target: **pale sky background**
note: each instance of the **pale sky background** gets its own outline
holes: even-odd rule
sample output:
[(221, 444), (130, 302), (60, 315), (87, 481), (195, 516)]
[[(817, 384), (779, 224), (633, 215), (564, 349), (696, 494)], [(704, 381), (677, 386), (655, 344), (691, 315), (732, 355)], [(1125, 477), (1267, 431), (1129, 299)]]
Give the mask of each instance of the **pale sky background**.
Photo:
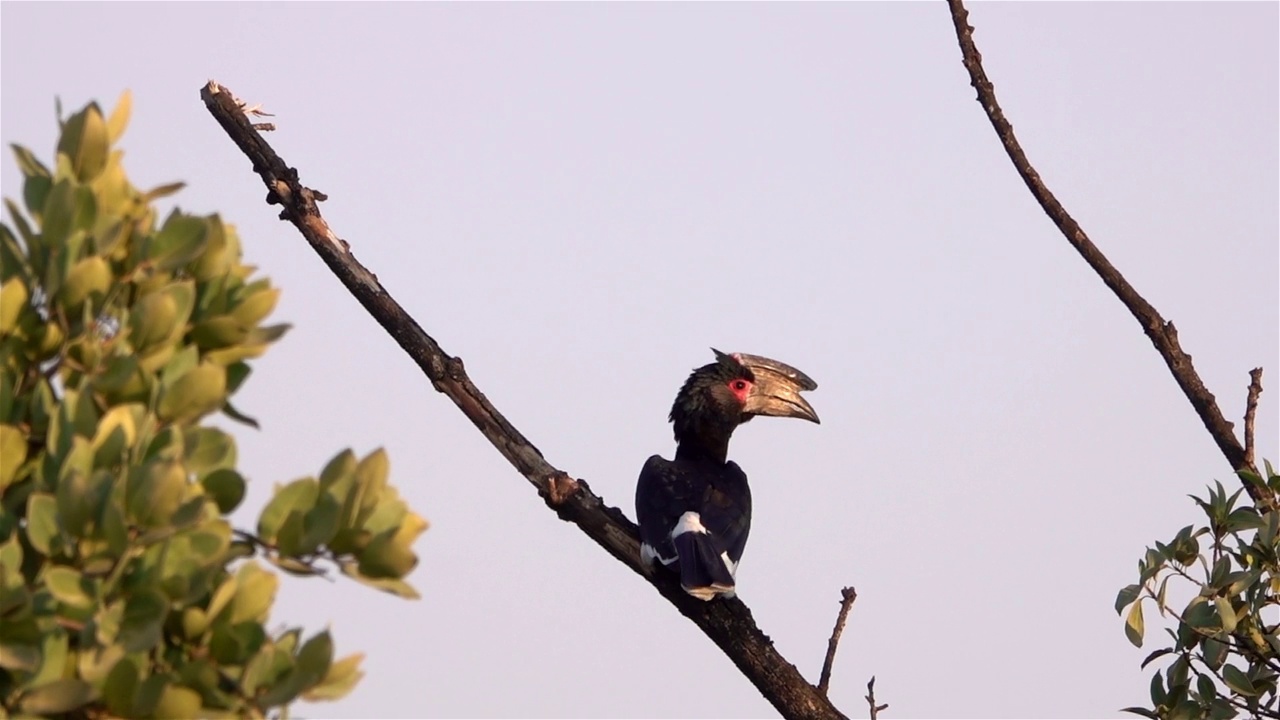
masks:
[[(1203, 517), (1186, 496), (1233, 475), (1137, 324), (1059, 235), (1018, 179), (973, 96), (944, 3), (764, 4), (3, 4), (3, 194), (20, 196), (8, 142), (52, 156), (55, 94), (69, 110), (134, 91), (126, 167), (138, 186), (187, 180), (178, 204), (237, 224), (249, 259), (286, 290), (275, 317), (296, 328), (260, 362), (236, 404), (264, 427), (236, 430), (255, 517), (273, 484), (316, 472), (341, 448), (390, 450), (394, 482), (433, 526), (418, 542), (420, 602), (405, 602), (342, 579), (286, 582), (273, 619), (334, 632), (340, 653), (366, 651), (368, 678), (343, 702), (298, 708), (305, 715), (331, 717), (510, 716), (771, 716), (774, 711), (716, 648), (640, 579), (554, 515), (343, 289), (290, 226), (278, 221), (248, 163), (204, 109), (197, 92), (209, 77), (276, 114), (272, 145), (330, 200), (321, 207), (336, 231), (446, 350), (461, 356), (478, 386), (555, 463), (633, 515), (633, 484), (645, 457), (674, 448), (665, 414), (687, 371), (712, 359), (709, 347), (774, 356), (814, 376), (821, 426), (762, 418), (739, 431), (730, 452), (754, 480), (755, 524), (740, 576), (740, 593), (781, 652), (815, 682), (843, 584), (859, 590), (834, 673), (831, 697), (848, 715), (865, 717), (865, 682), (874, 673), (886, 717), (1103, 717), (1146, 700), (1149, 677), (1126, 638), (1111, 604), (1146, 546)], [(1261, 456), (1278, 458), (1278, 4), (973, 4), (971, 22), (1001, 101), (1045, 181), (1128, 278), (1170, 320), (1229, 417), (1241, 417), (1250, 367), (1267, 368), (1258, 429)]]

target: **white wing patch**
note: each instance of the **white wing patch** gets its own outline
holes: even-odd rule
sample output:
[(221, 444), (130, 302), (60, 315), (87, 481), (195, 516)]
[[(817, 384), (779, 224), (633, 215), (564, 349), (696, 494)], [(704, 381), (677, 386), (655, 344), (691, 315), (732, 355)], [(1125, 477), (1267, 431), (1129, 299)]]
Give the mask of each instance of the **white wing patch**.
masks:
[(651, 564), (656, 560), (665, 566), (669, 566), (677, 561), (677, 557), (666, 558), (662, 556), (651, 546), (646, 543), (642, 543), (640, 551), (642, 564), (647, 565)]
[(736, 563), (730, 559), (726, 551), (721, 553), (721, 558), (729, 572), (730, 576), (736, 578), (736, 573), (737, 563)]

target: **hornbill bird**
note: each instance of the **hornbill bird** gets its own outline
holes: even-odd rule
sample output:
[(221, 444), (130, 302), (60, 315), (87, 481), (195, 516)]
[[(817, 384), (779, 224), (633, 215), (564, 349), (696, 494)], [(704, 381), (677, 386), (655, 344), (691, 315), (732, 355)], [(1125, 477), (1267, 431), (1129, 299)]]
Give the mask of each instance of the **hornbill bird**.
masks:
[(677, 448), (673, 462), (654, 454), (644, 465), (636, 485), (636, 507), (642, 544), (641, 559), (646, 568), (655, 562), (679, 573), (682, 589), (704, 602), (722, 594), (732, 596), (735, 589), (735, 573), (750, 531), (751, 497), (746, 475), (735, 462), (727, 461), (728, 444), (735, 427), (758, 415), (801, 418), (818, 424), (818, 415), (799, 392), (816, 389), (816, 383), (797, 369), (772, 359), (739, 353), (727, 354), (713, 349), (717, 361), (693, 370), (679, 392), (670, 412)]

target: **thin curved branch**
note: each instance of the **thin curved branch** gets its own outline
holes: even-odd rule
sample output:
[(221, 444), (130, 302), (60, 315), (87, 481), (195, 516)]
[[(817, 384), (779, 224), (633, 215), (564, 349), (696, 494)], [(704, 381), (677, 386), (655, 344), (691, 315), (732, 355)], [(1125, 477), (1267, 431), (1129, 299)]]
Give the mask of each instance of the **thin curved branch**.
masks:
[[(996, 98), (993, 86), (983, 68), (981, 55), (973, 40), (973, 27), (968, 24), (968, 13), (961, 0), (947, 0), (965, 66), (980, 103), (1018, 173), (1042, 208), (1068, 241), (1135, 317), (1153, 344), (1233, 470), (1258, 472), (1234, 433), (1232, 423), (1226, 420), (1216, 402), (1193, 367), (1191, 356), (1181, 349), (1174, 324), (1165, 320), (1155, 308), (1143, 298), (1102, 253), (1046, 186), (1027, 158)], [(1272, 500), (1264, 490), (1245, 481), (1244, 485), (1256, 502), (1269, 505)]]
[(679, 588), (678, 582), (662, 576), (650, 576), (640, 564), (637, 528), (619, 509), (605, 505), (585, 481), (574, 479), (545, 460), (542, 454), (495, 408), (467, 376), (461, 359), (447, 354), (389, 294), (370, 271), (356, 261), (347, 243), (331, 230), (316, 207), (326, 196), (299, 183), (297, 171), (286, 164), (269, 146), (246, 116), (244, 107), (229, 90), (211, 81), (202, 88), (201, 97), (212, 115), (250, 160), (268, 189), (267, 203), (283, 205), (280, 217), (293, 223), (339, 280), (420, 367), (436, 390), (446, 395), (532, 485), (561, 519), (572, 523), (613, 556), (646, 579), (684, 615), (694, 622), (731, 660), (783, 717), (821, 720), (845, 717), (774, 648), (772, 642), (757, 626), (748, 607), (737, 598), (705, 602), (690, 597)]

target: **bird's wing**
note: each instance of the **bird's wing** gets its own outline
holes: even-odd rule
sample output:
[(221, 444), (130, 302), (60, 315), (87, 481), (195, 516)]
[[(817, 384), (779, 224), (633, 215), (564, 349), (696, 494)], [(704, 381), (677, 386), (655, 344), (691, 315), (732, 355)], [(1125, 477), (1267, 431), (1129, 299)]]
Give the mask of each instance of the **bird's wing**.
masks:
[(655, 455), (648, 459), (642, 469), (636, 487), (636, 509), (642, 544), (648, 547), (663, 564), (672, 564), (677, 556), (670, 537), (672, 529), (686, 511), (695, 510), (706, 485), (705, 481), (694, 474), (681, 472), (676, 463)]
[(736, 572), (736, 566), (742, 555), (749, 534), (751, 521), (751, 496), (746, 476), (736, 463), (728, 462), (713, 482), (708, 484), (703, 493), (700, 512), (702, 523), (716, 540), (721, 551), (726, 553), (733, 564), (730, 572)]
[(740, 558), (750, 529), (751, 500), (746, 476), (736, 464), (731, 462), (717, 468), (673, 462), (655, 455), (645, 463), (637, 483), (636, 506), (642, 543), (650, 548), (653, 557), (668, 565), (676, 560), (677, 554), (671, 540), (672, 532), (688, 512), (697, 513), (699, 521), (714, 543), (717, 555), (724, 552), (732, 562), (731, 572)]

